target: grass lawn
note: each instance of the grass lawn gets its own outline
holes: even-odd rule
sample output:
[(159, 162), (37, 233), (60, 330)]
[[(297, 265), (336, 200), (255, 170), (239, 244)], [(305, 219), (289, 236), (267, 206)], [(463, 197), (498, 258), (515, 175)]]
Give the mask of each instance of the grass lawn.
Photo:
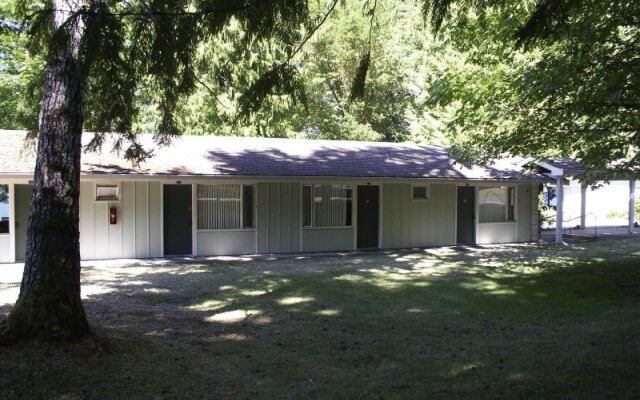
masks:
[[(394, 253), (251, 261), (226, 261), (98, 266), (83, 268), (83, 288), (86, 308), (97, 336), (77, 343), (29, 344), (0, 348), (0, 398), (73, 399), (260, 399), (267, 398), (314, 399), (517, 398), (610, 399), (640, 398), (640, 238), (566, 246), (509, 246), (479, 249), (436, 249)], [(11, 295), (19, 284), (0, 284), (0, 316), (9, 312)]]

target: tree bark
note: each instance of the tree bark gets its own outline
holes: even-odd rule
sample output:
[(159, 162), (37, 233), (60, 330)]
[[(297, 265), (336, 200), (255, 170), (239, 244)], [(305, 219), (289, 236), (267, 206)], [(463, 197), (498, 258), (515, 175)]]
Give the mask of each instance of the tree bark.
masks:
[(6, 327), (11, 336), (21, 338), (77, 337), (89, 333), (90, 329), (80, 295), (79, 201), (81, 145), (83, 119), (83, 84), (78, 69), (78, 48), (84, 29), (81, 19), (77, 18), (69, 24), (62, 26), (72, 16), (74, 7), (80, 7), (81, 0), (63, 1), (53, 1), (52, 31), (64, 30), (62, 40), (52, 42), (45, 73), (42, 107), (39, 118), (39, 130), (33, 194), (29, 216), (25, 267), (18, 301), (7, 318)]

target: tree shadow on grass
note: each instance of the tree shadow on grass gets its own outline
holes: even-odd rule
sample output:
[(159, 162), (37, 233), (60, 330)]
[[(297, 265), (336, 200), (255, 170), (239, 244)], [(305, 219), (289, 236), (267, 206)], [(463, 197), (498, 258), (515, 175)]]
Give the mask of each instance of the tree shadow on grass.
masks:
[[(4, 360), (0, 376), (4, 398), (70, 395), (74, 398), (489, 398), (630, 398), (638, 392), (639, 355), (640, 243), (631, 240), (588, 247), (522, 246), (491, 248), (454, 248), (402, 251), (386, 254), (241, 262), (196, 262), (190, 264), (87, 268), (83, 274), (83, 289), (89, 298), (84, 301), (91, 321), (106, 344), (96, 349), (88, 345), (39, 349), (24, 346), (0, 350)], [(40, 383), (36, 386), (26, 384), (35, 377)]]

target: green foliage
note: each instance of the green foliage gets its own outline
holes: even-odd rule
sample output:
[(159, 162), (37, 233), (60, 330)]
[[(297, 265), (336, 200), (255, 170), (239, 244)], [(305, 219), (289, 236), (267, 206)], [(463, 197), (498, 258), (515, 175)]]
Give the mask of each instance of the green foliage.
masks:
[(18, 10), (16, 2), (12, 1), (0, 2), (0, 55), (0, 127), (10, 129), (33, 129), (37, 122), (37, 114), (40, 104), (42, 81), (42, 71), (44, 64), (43, 58), (27, 51), (28, 37), (20, 32), (20, 25), (17, 21)]
[[(465, 14), (465, 23), (461, 26), (453, 22), (443, 28), (451, 37), (459, 39), (456, 44), (468, 59), (464, 65), (452, 65), (445, 76), (433, 86), (434, 102), (441, 105), (457, 105), (455, 117), (448, 126), (449, 133), (456, 142), (458, 151), (470, 158), (487, 159), (506, 153), (542, 158), (560, 155), (579, 158), (589, 168), (599, 170), (611, 168), (609, 174), (635, 174), (639, 166), (638, 139), (640, 132), (640, 75), (636, 74), (640, 60), (640, 3), (627, 1), (615, 2), (585, 0), (578, 2), (538, 2), (532, 13), (525, 5), (491, 8), (482, 17)], [(518, 42), (525, 47), (513, 47)]]
[[(309, 4), (301, 0), (270, 0), (257, 6), (250, 1), (232, 2), (208, 0), (197, 3), (156, 0), (150, 3), (109, 1), (91, 4), (76, 15), (85, 25), (80, 67), (86, 78), (86, 130), (125, 133), (116, 144), (123, 149), (129, 146), (132, 158), (146, 156), (135, 143), (136, 132), (155, 132), (160, 143), (179, 133), (204, 134), (455, 143), (455, 151), (468, 158), (487, 160), (508, 153), (539, 158), (559, 156), (580, 157), (589, 168), (602, 169), (616, 161), (616, 173), (632, 173), (640, 164), (638, 152), (640, 75), (636, 73), (640, 51), (640, 7), (637, 2), (566, 1), (446, 0), (393, 0), (382, 2), (359, 0)], [(50, 16), (38, 2), (8, 2), (0, 8), (11, 22), (25, 21), (31, 33), (30, 39), (3, 22), (0, 38), (0, 111), (0, 127), (33, 129), (41, 95), (43, 58), (49, 46), (47, 24)], [(436, 41), (424, 25), (425, 17), (440, 34)], [(99, 147), (105, 138), (98, 135), (92, 147)]]
[[(28, 34), (29, 42), (12, 29), (2, 29), (2, 90), (0, 94), (0, 107), (9, 111), (0, 122), (5, 127), (35, 127), (24, 120), (35, 121), (37, 105), (33, 99), (40, 97), (42, 63), (32, 69), (27, 62), (31, 56), (40, 61), (56, 46), (66, 45), (69, 36), (81, 31), (78, 67), (85, 89), (85, 128), (99, 133), (88, 148), (98, 148), (103, 144), (107, 133), (120, 132), (115, 142), (117, 150), (123, 150), (126, 157), (136, 161), (149, 156), (136, 140), (140, 112), (152, 107), (153, 115), (143, 117), (151, 126), (159, 143), (168, 143), (171, 137), (182, 132), (180, 125), (185, 99), (194, 94), (198, 81), (196, 61), (205, 44), (225, 45), (230, 43), (220, 39), (233, 24), (241, 34), (231, 43), (239, 53), (265, 42), (287, 53), (301, 40), (301, 32), (312, 25), (307, 0), (228, 1), (220, 0), (204, 0), (199, 2), (154, 0), (150, 2), (107, 0), (98, 2), (87, 2), (72, 12), (69, 18), (57, 32), (49, 32), (54, 11), (51, 6), (56, 3), (13, 2), (1, 11), (10, 17), (9, 26), (21, 27)], [(256, 108), (259, 101), (276, 91), (300, 96), (299, 87), (292, 78), (292, 68), (286, 61), (283, 66), (247, 85), (256, 103), (244, 101), (248, 108)], [(24, 113), (28, 118), (19, 118), (18, 100), (11, 97), (11, 91), (27, 93), (30, 86), (39, 90), (29, 93), (30, 102)]]
[(385, 2), (349, 2), (330, 18), (305, 49), (301, 59), (304, 79), (308, 89), (310, 103), (308, 114), (301, 117), (305, 136), (332, 139), (343, 139), (432, 142), (442, 142), (440, 119), (447, 118), (448, 110), (436, 109), (437, 116), (424, 105), (429, 94), (424, 90), (427, 83), (431, 83), (449, 60), (451, 53), (440, 46), (426, 29), (419, 11), (419, 3), (415, 1), (389, 1)]
[(8, 203), (9, 197), (8, 185), (0, 185), (0, 203)]
[[(635, 221), (640, 221), (640, 197), (635, 199), (634, 206), (634, 217)], [(628, 216), (628, 212), (610, 211), (612, 212), (607, 213), (607, 218), (625, 218), (625, 220)]]
[[(441, 119), (448, 117), (448, 110), (429, 110), (424, 106), (428, 95), (424, 90), (425, 82), (432, 82), (452, 55), (435, 42), (423, 25), (416, 1), (393, 1), (376, 4), (363, 1), (346, 2), (334, 10), (333, 3), (313, 6), (314, 21), (328, 17), (318, 30), (303, 28), (299, 35), (308, 39), (297, 53), (293, 54), (273, 40), (246, 42), (242, 27), (232, 21), (219, 36), (208, 39), (198, 50), (193, 65), (198, 86), (180, 106), (176, 115), (179, 131), (190, 134), (296, 137), (355, 140), (420, 141), (443, 142)], [(161, 96), (152, 90), (140, 94), (138, 101), (144, 111), (134, 125), (140, 130), (153, 130), (159, 113), (153, 99)]]
[[(160, 140), (178, 133), (257, 136), (301, 137), (335, 139), (433, 142), (444, 143), (443, 128), (451, 109), (427, 107), (428, 92), (424, 90), (456, 56), (446, 47), (435, 41), (424, 26), (417, 1), (372, 2), (355, 0), (342, 3), (310, 4), (311, 17), (303, 23), (276, 32), (276, 37), (253, 35), (239, 18), (230, 18), (213, 34), (199, 34), (196, 44), (185, 38), (191, 30), (179, 21), (193, 21), (191, 15), (167, 16), (163, 14), (152, 19), (135, 15), (134, 4), (107, 3), (110, 11), (97, 12), (89, 10), (82, 14), (87, 26), (81, 57), (87, 84), (85, 103), (85, 130), (124, 133), (116, 143), (120, 150), (134, 142), (136, 132), (157, 132)], [(43, 55), (46, 48), (46, 35), (35, 29), (36, 22), (46, 25), (48, 14), (36, 13), (29, 21), (33, 24), (31, 46)], [(31, 99), (40, 99), (41, 79), (25, 79), (13, 91)], [(23, 128), (27, 125), (9, 113), (4, 127)], [(27, 55), (27, 35), (22, 34), (22, 44), (14, 48), (23, 56)], [(24, 114), (36, 121), (38, 101)], [(105, 138), (99, 134), (89, 148), (100, 148)], [(15, 72), (0, 73), (5, 79), (16, 79)], [(33, 81), (35, 90), (27, 94), (27, 81)], [(35, 68), (24, 70), (40, 73), (42, 62)], [(0, 99), (15, 101), (14, 97), (6, 95)], [(31, 7), (23, 15), (34, 15)]]

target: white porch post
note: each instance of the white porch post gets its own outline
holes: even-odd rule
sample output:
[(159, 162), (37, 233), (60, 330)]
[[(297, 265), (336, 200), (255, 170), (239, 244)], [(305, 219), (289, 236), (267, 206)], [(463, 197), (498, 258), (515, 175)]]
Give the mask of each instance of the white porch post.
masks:
[(581, 184), (581, 212), (580, 225), (582, 229), (585, 229), (586, 225), (586, 197), (587, 187), (585, 184)]
[(635, 202), (635, 179), (629, 179), (629, 189), (628, 212), (628, 233), (631, 235), (634, 231), (634, 224), (635, 218), (634, 220)]
[(555, 243), (559, 244), (563, 243), (562, 237), (563, 231), (563, 225), (562, 221), (563, 215), (563, 176), (561, 175), (557, 177), (556, 192), (556, 226)]

